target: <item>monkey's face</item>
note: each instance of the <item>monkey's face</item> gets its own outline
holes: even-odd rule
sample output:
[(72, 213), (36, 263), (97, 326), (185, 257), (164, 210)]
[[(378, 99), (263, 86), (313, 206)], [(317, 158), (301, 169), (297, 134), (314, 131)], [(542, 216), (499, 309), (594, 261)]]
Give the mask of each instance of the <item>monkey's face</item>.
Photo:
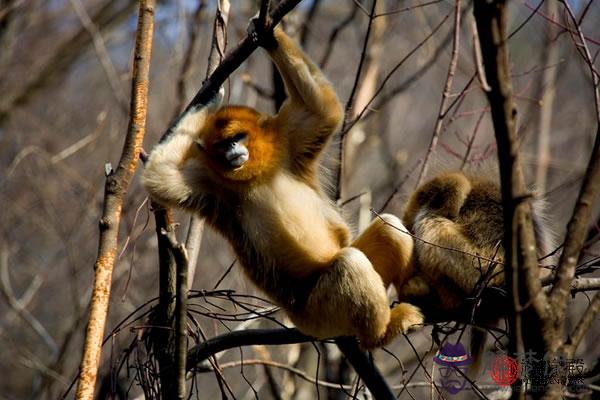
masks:
[(242, 167), (249, 160), (249, 153), (247, 145), (248, 141), (248, 133), (244, 131), (240, 131), (224, 138), (212, 144), (212, 154), (216, 162), (218, 162), (224, 170), (230, 170)]
[(206, 157), (207, 164), (221, 177), (237, 181), (247, 181), (252, 180), (270, 171), (274, 167), (276, 156), (276, 145), (275, 136), (266, 125), (266, 118), (254, 110), (246, 107), (230, 107), (223, 108), (208, 118), (206, 124), (201, 131), (197, 142), (202, 154)]

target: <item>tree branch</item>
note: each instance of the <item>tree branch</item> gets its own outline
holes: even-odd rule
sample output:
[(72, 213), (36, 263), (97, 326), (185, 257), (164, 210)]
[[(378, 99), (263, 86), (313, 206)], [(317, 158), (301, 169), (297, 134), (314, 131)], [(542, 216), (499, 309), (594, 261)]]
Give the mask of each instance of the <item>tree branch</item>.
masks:
[(362, 73), (363, 67), (367, 54), (367, 47), (369, 43), (369, 39), (373, 24), (377, 0), (373, 0), (370, 12), (368, 15), (369, 19), (363, 43), (361, 55), (350, 94), (345, 106), (344, 118), (340, 132), (337, 155), (338, 164), (336, 168), (334, 186), (335, 184), (335, 201), (339, 202), (342, 195), (342, 181), (344, 161), (343, 158), (344, 140), (349, 130), (348, 127), (351, 121), (351, 111), (355, 103), (355, 98)]
[(586, 334), (590, 328), (592, 324), (600, 313), (600, 292), (597, 292), (594, 296), (591, 302), (578, 323), (571, 336), (568, 342), (569, 352), (572, 356)]
[[(490, 104), (498, 151), (504, 221), (505, 274), (509, 297), (512, 301), (512, 311), (509, 319), (511, 335), (510, 351), (514, 353), (532, 349), (540, 357), (553, 339), (544, 325), (548, 301), (539, 281), (535, 241), (528, 195), (519, 160), (516, 120), (517, 112), (512, 96), (506, 29), (506, 5), (504, 0), (497, 1), (474, 1), (474, 14), (479, 34), (484, 66), (490, 90), (486, 93)], [(528, 321), (527, 330), (523, 329), (524, 320)]]
[(429, 161), (431, 156), (436, 148), (443, 125), (444, 119), (450, 109), (445, 107), (450, 94), (458, 61), (460, 42), (461, 8), (461, 0), (456, 0), (455, 3), (454, 28), (451, 59), (447, 72), (446, 81), (440, 102), (438, 115), (432, 137), (417, 180), (417, 186), (421, 184), (428, 171)]
[[(296, 329), (253, 329), (249, 330), (231, 332), (212, 338), (196, 346), (188, 351), (187, 366), (188, 370), (192, 370), (196, 366), (215, 354), (228, 349), (242, 346), (257, 345), (279, 345), (310, 342), (316, 339), (305, 335)], [(377, 400), (386, 399), (395, 399), (393, 393), (376, 367), (359, 348), (354, 338), (336, 338), (335, 342)]]
[(172, 398), (174, 394), (178, 400), (183, 400), (186, 396), (186, 362), (187, 340), (187, 312), (188, 290), (187, 278), (188, 276), (188, 255), (185, 246), (177, 242), (174, 230), (161, 232), (166, 236), (172, 253), (175, 259), (177, 272), (176, 283), (175, 327), (175, 355), (176, 377), (177, 382), (176, 387), (176, 392), (168, 396)]
[(575, 207), (571, 219), (568, 224), (563, 251), (560, 258), (556, 276), (556, 282), (550, 294), (551, 303), (556, 325), (562, 332), (566, 315), (566, 309), (569, 296), (569, 288), (575, 273), (576, 264), (586, 236), (588, 224), (590, 220), (593, 206), (600, 190), (600, 107), (599, 78), (594, 69), (591, 53), (575, 16), (568, 2), (562, 1), (563, 5), (574, 25), (581, 43), (579, 45), (582, 51), (584, 60), (589, 68), (594, 89), (595, 111), (597, 123), (597, 130), (593, 148)]
[[(236, 47), (225, 56), (219, 65), (210, 76), (203, 84), (195, 96), (185, 109), (188, 110), (196, 105), (208, 103), (217, 93), (219, 89), (227, 79), (258, 47), (257, 43), (247, 35)], [(271, 28), (277, 25), (285, 15), (291, 11), (301, 0), (282, 0), (274, 10), (270, 14)], [(170, 128), (166, 131), (160, 141), (164, 141), (170, 134), (170, 129), (175, 122), (174, 121)]]
[[(229, 15), (230, 4), (228, 0), (219, 0), (217, 6), (213, 29), (212, 45), (210, 51), (206, 76), (208, 77), (217, 67), (222, 60), (225, 49), (227, 44), (226, 31)], [(194, 212), (190, 217), (188, 230), (186, 238), (186, 246), (189, 255), (188, 274), (187, 280), (188, 284), (188, 290), (192, 287), (198, 260), (204, 229), (204, 220)]]
[(155, 0), (142, 0), (140, 3), (133, 64), (132, 81), (132, 89), (129, 124), (121, 157), (116, 171), (107, 171), (103, 213), (100, 222), (100, 231), (98, 255), (94, 266), (95, 276), (90, 308), (90, 315), (85, 338), (76, 398), (80, 400), (93, 398), (101, 352), (101, 345), (106, 321), (113, 269), (116, 253), (120, 219), (124, 198), (136, 168), (145, 130), (151, 54), (155, 4)]

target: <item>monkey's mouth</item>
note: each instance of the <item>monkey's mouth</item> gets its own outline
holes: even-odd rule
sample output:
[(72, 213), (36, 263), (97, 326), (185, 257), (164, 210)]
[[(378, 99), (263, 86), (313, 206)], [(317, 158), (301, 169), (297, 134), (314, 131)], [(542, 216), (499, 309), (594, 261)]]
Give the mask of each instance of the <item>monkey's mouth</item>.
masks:
[(246, 153), (239, 153), (241, 154), (237, 154), (230, 156), (232, 157), (227, 157), (227, 162), (231, 168), (238, 168), (242, 166), (249, 159), (249, 155)]

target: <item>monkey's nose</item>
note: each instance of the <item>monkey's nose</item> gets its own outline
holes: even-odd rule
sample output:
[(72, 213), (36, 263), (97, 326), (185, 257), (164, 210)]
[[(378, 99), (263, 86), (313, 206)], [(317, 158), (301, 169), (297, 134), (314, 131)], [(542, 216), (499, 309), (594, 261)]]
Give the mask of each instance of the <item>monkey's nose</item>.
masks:
[(249, 153), (247, 149), (243, 146), (236, 146), (225, 153), (226, 158), (230, 166), (235, 168), (243, 165), (249, 158)]
[(248, 154), (240, 154), (234, 158), (229, 160), (231, 166), (235, 167), (239, 167), (243, 165), (249, 158)]

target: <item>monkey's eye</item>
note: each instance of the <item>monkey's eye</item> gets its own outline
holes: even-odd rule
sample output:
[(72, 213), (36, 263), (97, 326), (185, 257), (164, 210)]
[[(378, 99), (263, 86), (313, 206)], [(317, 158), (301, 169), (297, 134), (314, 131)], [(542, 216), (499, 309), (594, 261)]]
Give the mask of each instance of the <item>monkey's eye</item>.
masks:
[(238, 132), (237, 134), (221, 141), (217, 142), (215, 145), (216, 148), (220, 150), (224, 150), (230, 148), (230, 147), (246, 140), (247, 136), (248, 136), (246, 132)]
[(236, 142), (242, 141), (246, 139), (248, 135), (246, 132), (237, 132), (239, 133), (235, 134), (232, 140)]

